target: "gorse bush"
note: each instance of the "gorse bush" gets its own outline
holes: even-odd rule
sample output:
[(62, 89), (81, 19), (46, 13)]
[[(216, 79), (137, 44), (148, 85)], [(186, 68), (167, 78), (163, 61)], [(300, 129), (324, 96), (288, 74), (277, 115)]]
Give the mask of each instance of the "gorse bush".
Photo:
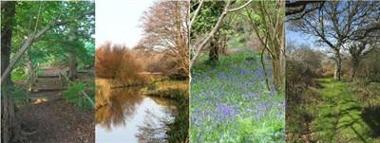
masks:
[(96, 51), (95, 65), (96, 77), (103, 78), (111, 79), (115, 79), (126, 82), (130, 82), (134, 81), (141, 80), (141, 78), (138, 74), (141, 70), (141, 64), (137, 62), (136, 58), (135, 57), (132, 52), (125, 47), (109, 44), (111, 43), (106, 43), (98, 48)]

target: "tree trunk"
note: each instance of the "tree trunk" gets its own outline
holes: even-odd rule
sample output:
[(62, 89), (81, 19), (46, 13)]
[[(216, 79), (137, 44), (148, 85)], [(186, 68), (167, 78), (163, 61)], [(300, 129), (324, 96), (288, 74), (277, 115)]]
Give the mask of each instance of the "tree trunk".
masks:
[(353, 55), (351, 60), (352, 64), (352, 70), (351, 77), (351, 81), (355, 80), (357, 72), (360, 62), (360, 61), (359, 57), (354, 56)]
[[(21, 127), (16, 117), (15, 112), (15, 105), (11, 97), (11, 93), (13, 86), (10, 75), (5, 78), (3, 83), (1, 85), (2, 90), (1, 91), (1, 120), (2, 124), (1, 129), (1, 142), (6, 143), (22, 140), (21, 131)], [(14, 25), (16, 2), (11, 1), (3, 4), (1, 10), (2, 15), (1, 20), (2, 18), (1, 25), (3, 26), (1, 30), (2, 34), (1, 41), (1, 70), (2, 74), (6, 70), (10, 63), (10, 59), (12, 38), (12, 29)]]
[[(1, 73), (3, 75), (4, 72), (10, 63), (11, 46), (12, 34), (12, 28), (14, 23), (15, 7), (15, 2), (7, 2), (2, 5), (1, 8), (2, 18), (1, 16), (2, 21), (1, 25), (3, 25), (3, 26), (1, 30)], [(12, 76), (7, 76), (4, 81), (3, 85), (11, 85), (12, 83), (11, 79), (9, 78)]]
[(69, 76), (70, 80), (73, 80), (77, 78), (78, 77), (77, 66), (76, 56), (73, 50), (70, 50), (69, 53)]
[(271, 59), (272, 63), (272, 72), (273, 82), (275, 87), (277, 91), (280, 91), (284, 90), (285, 81), (284, 66), (282, 59), (283, 58), (273, 58)]
[(222, 38), (220, 38), (218, 43), (219, 45), (219, 53), (225, 55), (227, 55), (227, 42), (228, 40), (226, 35), (224, 34), (223, 33)]
[(29, 91), (33, 91), (33, 88), (35, 80), (36, 75), (34, 74), (36, 73), (33, 65), (32, 58), (29, 51), (28, 50), (27, 61), (27, 68), (28, 82), (27, 80), (28, 84), (28, 89)]
[(341, 56), (339, 51), (336, 51), (335, 58), (336, 65), (335, 66), (334, 79), (338, 80), (339, 81), (341, 80), (342, 76), (342, 70), (341, 72), (342, 65), (342, 61)]
[(218, 61), (219, 57), (219, 53), (218, 42), (217, 37), (214, 36), (210, 42), (209, 56), (209, 60), (210, 64), (216, 64)]

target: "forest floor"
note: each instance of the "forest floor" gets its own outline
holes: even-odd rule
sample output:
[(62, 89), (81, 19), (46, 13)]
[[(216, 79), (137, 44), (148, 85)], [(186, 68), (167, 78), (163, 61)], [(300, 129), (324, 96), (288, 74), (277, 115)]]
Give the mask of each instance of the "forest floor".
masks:
[[(349, 82), (336, 81), (331, 78), (324, 78), (316, 80), (321, 84), (320, 95), (321, 99), (312, 111), (315, 118), (312, 122), (311, 125), (312, 138), (322, 141), (331, 142), (376, 142), (373, 137), (375, 132), (371, 128), (371, 126), (368, 126), (368, 117), (364, 116), (363, 112), (365, 108), (358, 98), (358, 97), (350, 86)], [(376, 116), (375, 114), (370, 116)]]
[[(27, 142), (30, 143), (90, 143), (95, 141), (94, 136), (95, 123), (94, 122), (94, 115), (93, 111), (84, 111), (67, 102), (63, 96), (63, 90), (45, 91), (43, 90), (31, 93), (28, 98), (32, 100), (19, 108), (18, 116), (21, 121), (24, 130), (28, 131)], [(39, 87), (50, 89), (57, 88), (58, 79), (46, 78), (38, 78)]]
[(225, 56), (221, 56), (217, 65), (213, 65), (207, 64), (207, 56), (201, 57), (193, 67), (192, 72), (190, 106), (190, 115), (191, 119), (190, 134), (191, 142), (283, 142), (284, 136), (285, 121), (284, 123), (285, 111), (284, 96), (273, 90), (269, 92), (265, 85), (265, 77), (260, 62), (260, 58), (258, 54), (251, 50), (245, 49), (239, 49)]

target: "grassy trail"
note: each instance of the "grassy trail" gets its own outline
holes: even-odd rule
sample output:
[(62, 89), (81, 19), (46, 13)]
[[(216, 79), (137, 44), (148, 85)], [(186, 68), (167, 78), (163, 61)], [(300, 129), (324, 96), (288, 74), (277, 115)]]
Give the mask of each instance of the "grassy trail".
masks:
[(315, 119), (312, 123), (311, 129), (313, 133), (312, 134), (312, 138), (317, 138), (323, 142), (364, 142), (375, 142), (370, 136), (370, 129), (364, 121), (361, 115), (362, 113), (362, 107), (349, 84), (345, 82), (336, 81), (329, 78), (321, 79), (318, 80), (323, 87), (320, 91), (320, 95), (323, 101), (319, 103), (314, 110)]

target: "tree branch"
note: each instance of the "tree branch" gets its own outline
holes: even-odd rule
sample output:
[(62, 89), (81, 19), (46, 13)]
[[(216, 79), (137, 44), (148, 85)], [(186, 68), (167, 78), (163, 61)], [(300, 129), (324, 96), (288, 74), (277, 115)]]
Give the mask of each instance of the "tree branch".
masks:
[(227, 11), (230, 12), (231, 12), (239, 10), (245, 7), (251, 3), (252, 1), (253, 0), (249, 0), (249, 1), (239, 7), (230, 9), (230, 10)]
[[(9, 65), (6, 69), (2, 74), (1, 79), (1, 85), (9, 75), (11, 71), (22, 56), (31, 46), (31, 45), (45, 33), (52, 28), (59, 25), (63, 25), (69, 22), (73, 22), (69, 20), (65, 21), (63, 21), (58, 18), (57, 20), (54, 20), (49, 24), (41, 29), (41, 30), (31, 33), (23, 43), (21, 46), (20, 50), (16, 53), (15, 58), (12, 59)], [(83, 14), (76, 18), (74, 19), (76, 20), (85, 16), (89, 14), (93, 14), (94, 12), (91, 11)]]

